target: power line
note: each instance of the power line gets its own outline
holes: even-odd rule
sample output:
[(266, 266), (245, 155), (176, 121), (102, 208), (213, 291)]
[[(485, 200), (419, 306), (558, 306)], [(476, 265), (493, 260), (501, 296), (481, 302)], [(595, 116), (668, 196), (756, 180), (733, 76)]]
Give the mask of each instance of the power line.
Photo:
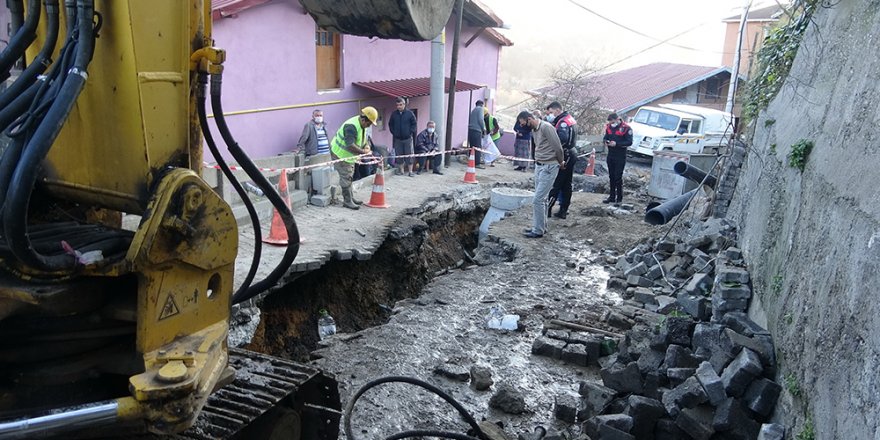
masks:
[[(708, 53), (721, 54), (728, 54), (725, 52), (715, 51), (691, 47), (668, 42), (673, 38), (663, 40), (644, 33), (636, 29), (629, 27), (603, 15), (581, 4), (574, 0), (567, 0), (572, 4), (607, 22), (643, 37), (675, 47), (686, 50)], [(699, 25), (698, 27), (702, 26), (708, 23), (708, 22)]]

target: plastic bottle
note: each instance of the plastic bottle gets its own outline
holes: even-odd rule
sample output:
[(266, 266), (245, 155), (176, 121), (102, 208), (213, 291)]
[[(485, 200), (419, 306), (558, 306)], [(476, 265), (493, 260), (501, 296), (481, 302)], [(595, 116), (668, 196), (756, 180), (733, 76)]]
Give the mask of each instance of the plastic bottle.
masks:
[(319, 337), (322, 341), (326, 337), (331, 335), (336, 334), (336, 326), (335, 321), (332, 316), (331, 317), (326, 309), (322, 309), (320, 312), (320, 316), (318, 320), (318, 331)]
[(244, 182), (243, 185), (246, 191), (251, 193), (259, 197), (263, 197), (264, 195), (263, 191), (258, 187), (254, 184), (250, 182)]
[(502, 329), (502, 321), (504, 317), (504, 308), (499, 305), (493, 305), (486, 316), (486, 324), (488, 328), (493, 329)]

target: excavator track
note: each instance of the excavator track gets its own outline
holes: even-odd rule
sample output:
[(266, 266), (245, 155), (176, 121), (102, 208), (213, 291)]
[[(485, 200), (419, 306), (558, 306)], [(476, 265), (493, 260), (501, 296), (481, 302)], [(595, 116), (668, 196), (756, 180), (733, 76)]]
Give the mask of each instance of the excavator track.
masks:
[(334, 440), (338, 438), (339, 422), (342, 414), (337, 384), (334, 378), (313, 367), (242, 349), (229, 349), (229, 366), (236, 370), (235, 380), (212, 394), (193, 427), (183, 433), (170, 437), (175, 439), (198, 440), (266, 438), (282, 437), (288, 439), (317, 440)]

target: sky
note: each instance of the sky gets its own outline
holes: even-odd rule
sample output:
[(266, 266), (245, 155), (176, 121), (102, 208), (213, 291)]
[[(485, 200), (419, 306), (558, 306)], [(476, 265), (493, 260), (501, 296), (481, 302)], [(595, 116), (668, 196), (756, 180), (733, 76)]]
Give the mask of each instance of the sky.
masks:
[[(494, 11), (511, 28), (500, 30), (514, 42), (514, 46), (503, 48), (498, 96), (500, 105), (510, 104), (522, 96), (516, 92), (544, 86), (548, 74), (554, 67), (566, 62), (584, 64), (607, 71), (613, 71), (658, 62), (668, 62), (712, 66), (720, 66), (725, 26), (720, 20), (741, 13), (745, 0), (623, 0), (598, 2), (594, 0), (479, 0)], [(608, 22), (583, 9), (579, 5), (589, 9), (613, 21), (644, 34), (640, 35)], [(775, 4), (772, 0), (755, 0), (752, 9)], [(684, 33), (665, 43), (657, 44), (680, 33)]]

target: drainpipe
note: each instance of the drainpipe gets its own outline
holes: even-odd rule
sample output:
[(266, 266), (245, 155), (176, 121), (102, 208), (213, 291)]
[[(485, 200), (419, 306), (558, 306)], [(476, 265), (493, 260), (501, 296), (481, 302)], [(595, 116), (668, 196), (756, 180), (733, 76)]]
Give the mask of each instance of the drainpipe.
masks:
[(742, 41), (748, 17), (749, 10), (753, 0), (746, 0), (741, 17), (740, 26), (738, 34), (735, 55), (733, 62), (731, 80), (728, 89), (728, 94), (727, 101), (724, 112), (730, 114), (732, 124), (734, 120), (733, 109), (735, 94), (736, 84), (738, 80), (742, 46)]
[(450, 151), (452, 139), (452, 123), (453, 121), (456, 89), (457, 71), (458, 57), (463, 16), (464, 0), (458, 0), (455, 11), (456, 17), (455, 24), (455, 28), (451, 58), (449, 92), (446, 125), (446, 135), (444, 151)]
[[(444, 98), (445, 46), (445, 29), (432, 41), (431, 64), (430, 95), (430, 117), (435, 123), (437, 128), (445, 127), (443, 110)], [(441, 151), (445, 151), (445, 143), (446, 135), (445, 130), (440, 129), (436, 130), (437, 138), (437, 143)], [(445, 155), (441, 155), (441, 160), (445, 161)]]

